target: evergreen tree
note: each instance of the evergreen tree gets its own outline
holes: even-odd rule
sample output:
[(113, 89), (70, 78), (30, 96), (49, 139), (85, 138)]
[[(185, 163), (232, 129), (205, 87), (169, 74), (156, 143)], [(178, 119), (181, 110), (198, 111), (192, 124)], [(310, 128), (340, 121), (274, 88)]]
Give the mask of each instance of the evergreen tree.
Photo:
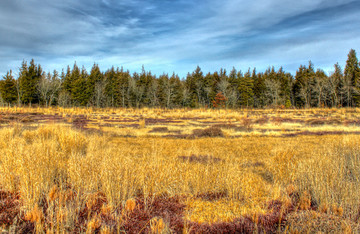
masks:
[(240, 105), (244, 107), (251, 107), (253, 106), (254, 96), (254, 89), (253, 91), (254, 86), (254, 82), (251, 76), (250, 69), (250, 67), (248, 71), (242, 78), (242, 76), (240, 72), (238, 73), (239, 81), (239, 85), (240, 101)]
[(36, 65), (33, 59), (32, 59), (29, 67), (26, 66), (26, 62), (23, 62), (23, 66), (20, 70), (20, 77), (19, 77), (21, 97), (21, 101), (26, 104), (37, 103), (39, 103), (39, 95), (37, 89), (37, 84), (41, 78), (42, 74), (43, 73), (40, 65)]
[(329, 80), (329, 88), (330, 96), (332, 104), (333, 107), (342, 106), (343, 106), (344, 99), (343, 101), (342, 91), (344, 86), (344, 78), (342, 70), (339, 64), (337, 62), (334, 66), (335, 71), (330, 75)]
[(266, 75), (259, 73), (254, 79), (254, 106), (257, 107), (264, 107), (266, 104), (266, 94), (265, 96), (266, 88), (265, 82), (266, 78)]
[(96, 84), (100, 84), (103, 80), (103, 74), (102, 74), (98, 65), (94, 63), (89, 76), (86, 83), (86, 88), (87, 102), (93, 104), (93, 105), (96, 104), (95, 90)]
[(113, 66), (111, 69), (106, 72), (105, 71), (104, 78), (106, 80), (105, 95), (107, 99), (107, 102), (109, 106), (113, 107), (115, 106), (118, 99), (118, 95), (116, 83), (117, 81), (117, 75)]
[(346, 88), (348, 92), (347, 103), (348, 106), (356, 106), (360, 105), (360, 71), (358, 59), (357, 59), (355, 50), (351, 49), (348, 55), (348, 59), (347, 59), (344, 73), (344, 77), (346, 85)]
[(0, 91), (2, 99), (7, 103), (12, 104), (16, 102), (17, 100), (17, 95), (16, 82), (14, 78), (13, 77), (11, 69), (3, 78), (4, 79), (0, 81)]
[(174, 108), (175, 107), (180, 107), (181, 105), (182, 100), (183, 96), (182, 83), (179, 76), (176, 74), (174, 72), (170, 79), (174, 87), (174, 92), (172, 100)]
[(88, 104), (87, 91), (86, 89), (88, 74), (84, 66), (83, 68), (82, 66), (81, 73), (80, 73), (78, 68), (77, 65), (75, 69), (75, 65), (71, 76), (72, 83), (71, 94), (71, 98), (74, 105), (79, 106), (85, 106)]
[[(68, 93), (70, 95), (72, 91), (73, 83), (73, 81), (71, 79), (71, 72), (72, 74), (70, 67), (71, 66), (67, 66), (67, 69), (65, 74), (63, 70), (61, 75), (62, 83), (62, 89)], [(75, 62), (74, 66), (74, 68), (76, 64)]]
[(200, 67), (198, 65), (194, 72), (191, 73), (193, 74), (188, 73), (186, 80), (187, 87), (190, 93), (189, 92), (190, 100), (190, 106), (193, 107), (199, 107), (203, 104), (204, 104), (203, 100), (204, 86), (204, 77)]
[(76, 100), (75, 102), (75, 98), (79, 98), (74, 96), (79, 96), (79, 93), (76, 94), (73, 92), (80, 88), (76, 86), (80, 85), (79, 84), (80, 74), (80, 70), (75, 61), (72, 71), (71, 69), (71, 71), (70, 75), (68, 81), (67, 79), (69, 89), (68, 90), (70, 94), (72, 103), (76, 105), (79, 105), (79, 103), (74, 103), (79, 100)]
[(274, 67), (270, 67), (263, 73), (258, 73), (255, 69), (247, 71), (244, 75), (233, 67), (229, 74), (222, 68), (218, 71), (204, 75), (198, 65), (192, 73), (188, 73), (187, 78), (181, 80), (174, 72), (171, 77), (165, 73), (158, 78), (142, 67), (142, 73), (130, 75), (129, 71), (113, 67), (104, 73), (101, 72), (98, 65), (94, 64), (89, 75), (84, 67), (80, 70), (75, 61), (72, 70), (68, 65), (66, 71), (62, 70), (60, 81), (55, 70), (53, 75), (43, 73), (42, 68), (32, 60), (29, 65), (23, 60), (19, 73), (18, 79), (14, 79), (10, 70), (0, 83), (1, 100), (12, 104), (17, 100), (18, 104), (23, 104), (39, 103), (47, 105), (54, 104), (64, 106), (76, 105), (78, 106), (95, 105), (99, 107), (107, 106), (116, 107), (141, 107), (145, 106), (154, 107), (158, 106), (170, 108), (177, 107), (211, 107), (218, 93), (217, 100), (219, 100), (219, 92), (224, 98), (224, 106), (232, 108), (243, 107), (263, 107), (267, 105), (280, 105), (300, 107), (343, 106), (360, 106), (360, 66), (355, 50), (350, 50), (345, 68), (343, 72), (339, 64), (335, 64), (335, 71), (329, 76), (319, 68), (316, 72), (310, 60), (308, 67), (301, 65), (297, 71), (295, 77), (284, 71), (281, 66), (277, 72)]
[(277, 77), (281, 84), (280, 93), (280, 98), (282, 101), (281, 105), (285, 105), (285, 103), (291, 103), (291, 91), (293, 79), (292, 75), (290, 73), (286, 73), (283, 69), (281, 66), (277, 73)]
[(296, 73), (295, 79), (293, 87), (294, 102), (295, 106), (300, 107), (305, 107), (307, 108), (311, 106), (312, 97), (312, 81), (315, 77), (315, 73), (313, 65), (311, 61), (309, 61), (309, 65), (308, 67), (301, 65), (297, 72)]

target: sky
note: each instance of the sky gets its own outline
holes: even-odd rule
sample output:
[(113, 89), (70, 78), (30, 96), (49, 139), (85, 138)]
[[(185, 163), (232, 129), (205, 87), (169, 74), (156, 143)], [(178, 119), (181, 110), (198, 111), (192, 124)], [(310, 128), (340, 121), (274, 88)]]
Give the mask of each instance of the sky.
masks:
[(113, 67), (123, 67), (131, 72), (140, 72), (142, 67), (156, 75), (177, 73), (182, 78), (199, 66), (204, 73), (217, 71), (222, 67), (229, 71), (234, 67), (238, 70), (246, 71), (250, 67), (256, 67), (258, 72), (265, 71), (269, 66), (282, 67), (293, 75), (301, 64), (307, 65), (310, 59), (316, 67), (330, 72), (337, 61), (343, 68), (350, 48), (360, 51), (360, 0), (254, 0), (250, 1), (240, 0), (107, 0), (0, 0), (0, 76), (5, 75), (11, 68), (16, 76), (23, 60), (29, 61), (33, 58), (45, 71), (60, 70), (68, 65), (72, 67), (75, 61), (79, 67), (84, 66), (89, 72), (94, 63), (98, 64), (103, 71)]

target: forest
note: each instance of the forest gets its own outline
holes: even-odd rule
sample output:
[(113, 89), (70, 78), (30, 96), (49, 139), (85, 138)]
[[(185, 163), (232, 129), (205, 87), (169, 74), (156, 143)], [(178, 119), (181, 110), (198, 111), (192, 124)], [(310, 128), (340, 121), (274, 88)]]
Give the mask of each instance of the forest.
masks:
[(137, 108), (146, 107), (177, 108), (185, 107), (196, 108), (259, 108), (270, 107), (293, 108), (328, 107), (356, 107), (360, 105), (360, 67), (355, 50), (350, 49), (344, 70), (337, 62), (334, 66), (333, 71), (328, 74), (322, 69), (315, 69), (313, 64), (310, 60), (308, 65), (300, 65), (294, 76), (281, 68), (277, 70), (273, 67), (269, 67), (265, 72), (258, 72), (254, 69), (249, 68), (245, 73), (234, 68), (229, 72), (222, 68), (218, 71), (211, 73), (204, 74), (199, 66), (184, 78), (180, 78), (176, 73), (157, 76), (142, 68), (142, 72), (130, 74), (128, 70), (112, 67), (104, 72), (100, 70), (98, 64), (94, 63), (90, 73), (84, 67), (80, 69), (76, 63), (72, 67), (68, 66), (60, 72), (55, 70), (51, 73), (44, 72), (43, 68), (32, 59), (29, 64), (24, 59), (16, 77), (10, 69), (0, 82), (0, 104), (11, 106), (31, 105), (73, 107), (80, 106), (91, 107), (133, 107)]

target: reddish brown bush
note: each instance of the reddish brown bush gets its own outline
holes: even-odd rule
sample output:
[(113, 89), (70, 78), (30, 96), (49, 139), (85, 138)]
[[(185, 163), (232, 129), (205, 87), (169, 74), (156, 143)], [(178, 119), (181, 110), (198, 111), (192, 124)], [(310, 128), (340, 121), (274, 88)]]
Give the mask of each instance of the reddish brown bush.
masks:
[(212, 100), (212, 104), (214, 108), (224, 108), (227, 100), (227, 97), (224, 96), (222, 92), (218, 92), (220, 93), (217, 93), (213, 101)]
[(13, 222), (15, 217), (19, 215), (20, 210), (20, 206), (19, 195), (17, 194), (12, 193), (0, 190), (0, 224), (7, 225), (11, 225)]
[(200, 129), (194, 129), (193, 131), (193, 135), (196, 137), (224, 137), (224, 135), (221, 129), (217, 127), (208, 127), (210, 128)]

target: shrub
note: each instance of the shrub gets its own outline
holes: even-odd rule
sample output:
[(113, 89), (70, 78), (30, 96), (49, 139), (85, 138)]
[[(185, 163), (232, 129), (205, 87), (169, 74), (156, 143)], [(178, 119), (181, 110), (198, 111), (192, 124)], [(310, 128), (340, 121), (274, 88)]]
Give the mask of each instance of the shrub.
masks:
[(208, 127), (210, 128), (202, 129), (197, 129), (193, 130), (193, 135), (196, 137), (224, 137), (224, 135), (221, 129), (217, 127)]

